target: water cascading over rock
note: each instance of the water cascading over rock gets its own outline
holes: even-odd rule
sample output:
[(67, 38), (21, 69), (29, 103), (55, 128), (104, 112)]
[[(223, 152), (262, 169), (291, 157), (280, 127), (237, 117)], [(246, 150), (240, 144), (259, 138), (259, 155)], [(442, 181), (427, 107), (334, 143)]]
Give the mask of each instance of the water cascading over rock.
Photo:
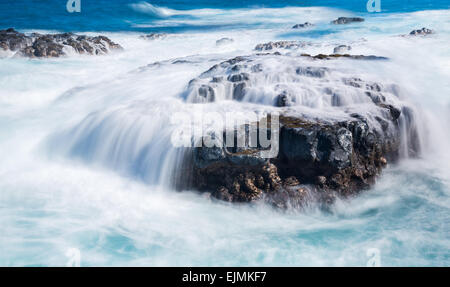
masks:
[[(334, 57), (312, 57), (308, 55), (285, 55), (275, 54), (260, 54), (230, 59), (214, 66), (190, 82), (185, 97), (188, 102), (207, 104), (223, 101), (265, 105), (279, 114), (279, 153), (273, 158), (260, 157), (261, 147), (228, 148), (222, 141), (213, 147), (200, 146), (193, 149), (190, 158), (189, 185), (201, 191), (209, 192), (216, 198), (233, 202), (249, 202), (264, 200), (278, 207), (285, 208), (289, 206), (300, 207), (312, 199), (327, 203), (333, 202), (336, 196), (349, 196), (369, 187), (374, 183), (376, 177), (389, 162), (394, 162), (403, 154), (416, 155), (420, 150), (420, 141), (417, 135), (416, 116), (412, 106), (402, 101), (398, 96), (399, 87), (394, 84), (386, 84), (364, 79), (333, 62), (384, 58), (368, 58), (364, 56), (342, 58)], [(247, 127), (253, 124), (258, 125), (258, 132), (265, 132), (271, 116), (269, 111), (266, 121), (247, 123)], [(224, 138), (228, 131), (224, 128)]]
[(72, 33), (48, 34), (33, 33), (29, 34), (20, 33), (12, 28), (4, 30), (0, 30), (0, 49), (8, 52), (16, 56), (19, 56), (31, 58), (55, 58), (67, 55), (67, 52), (72, 51), (78, 54), (99, 55), (107, 54), (110, 50), (119, 50), (123, 49), (120, 45), (115, 43), (105, 36), (93, 36), (77, 35)]

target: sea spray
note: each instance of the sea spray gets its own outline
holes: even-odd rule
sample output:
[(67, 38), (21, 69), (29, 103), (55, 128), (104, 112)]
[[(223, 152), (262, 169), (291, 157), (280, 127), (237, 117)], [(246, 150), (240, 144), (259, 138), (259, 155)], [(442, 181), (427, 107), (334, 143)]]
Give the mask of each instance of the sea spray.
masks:
[[(448, 11), (433, 11), (405, 14), (392, 14), (366, 19), (366, 24), (355, 31), (347, 27), (330, 34), (319, 33), (305, 36), (319, 42), (319, 46), (304, 49), (310, 54), (329, 53), (341, 42), (352, 44), (352, 53), (381, 55), (391, 58), (387, 63), (341, 61), (342, 68), (359, 72), (361, 76), (376, 75), (376, 80), (395, 83), (401, 87), (401, 99), (418, 105), (421, 124), (425, 124), (423, 151), (420, 158), (403, 160), (385, 170), (374, 188), (350, 200), (338, 200), (326, 213), (312, 206), (300, 213), (293, 210), (278, 213), (263, 205), (243, 206), (213, 201), (194, 192), (177, 192), (156, 183), (168, 177), (155, 171), (170, 173), (176, 162), (167, 159), (165, 165), (150, 157), (144, 157), (140, 168), (128, 168), (140, 150), (152, 154), (152, 149), (136, 148), (151, 144), (157, 156), (166, 151), (164, 137), (167, 130), (152, 132), (152, 126), (165, 122), (168, 117), (152, 116), (160, 109), (163, 115), (182, 108), (194, 112), (195, 107), (181, 96), (188, 87), (188, 82), (215, 64), (233, 57), (252, 54), (256, 44), (287, 37), (285, 29), (309, 15), (289, 8), (278, 10), (280, 17), (268, 11), (274, 28), (251, 31), (239, 10), (229, 12), (245, 29), (214, 32), (185, 34), (153, 43), (139, 39), (138, 34), (118, 33), (109, 36), (125, 48), (123, 54), (97, 58), (79, 57), (47, 61), (16, 59), (4, 60), (0, 68), (1, 81), (0, 144), (2, 152), (0, 170), (0, 218), (1, 248), (0, 265), (15, 266), (42, 265), (61, 266), (67, 263), (66, 252), (74, 247), (80, 251), (81, 266), (104, 265), (203, 266), (256, 265), (275, 266), (367, 266), (368, 250), (378, 249), (382, 266), (447, 266), (449, 262), (448, 217), (450, 205), (448, 162), (448, 117), (449, 71), (443, 64), (448, 62), (448, 29), (443, 25), (448, 17)], [(242, 103), (224, 101), (217, 105), (218, 110), (268, 108), (269, 104), (249, 100)], [(439, 31), (428, 39), (397, 37), (423, 25)], [(343, 15), (330, 9), (310, 8), (323, 16), (312, 21), (324, 23)], [(214, 42), (225, 35), (237, 39), (231, 48), (217, 47)], [(195, 53), (204, 59), (176, 65), (170, 63)], [(139, 74), (137, 68), (169, 59), (168, 64), (152, 65)], [(181, 21), (169, 20), (167, 26), (182, 25)], [(96, 142), (96, 130), (107, 136)], [(202, 25), (210, 20), (206, 17), (196, 21)], [(164, 22), (146, 24), (163, 28)], [(231, 23), (215, 16), (219, 23)], [(85, 146), (74, 153), (73, 146)], [(149, 174), (156, 180), (144, 180)], [(263, 10), (253, 13), (259, 18)]]

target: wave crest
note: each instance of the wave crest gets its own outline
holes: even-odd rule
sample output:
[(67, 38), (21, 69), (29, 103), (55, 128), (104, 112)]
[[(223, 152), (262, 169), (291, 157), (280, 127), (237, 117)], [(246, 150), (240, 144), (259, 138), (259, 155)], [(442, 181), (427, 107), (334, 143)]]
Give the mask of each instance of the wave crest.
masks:
[(130, 4), (130, 8), (137, 12), (144, 14), (149, 15), (156, 18), (165, 18), (178, 14), (178, 11), (164, 7), (160, 7), (149, 3), (144, 1), (141, 1), (141, 2)]

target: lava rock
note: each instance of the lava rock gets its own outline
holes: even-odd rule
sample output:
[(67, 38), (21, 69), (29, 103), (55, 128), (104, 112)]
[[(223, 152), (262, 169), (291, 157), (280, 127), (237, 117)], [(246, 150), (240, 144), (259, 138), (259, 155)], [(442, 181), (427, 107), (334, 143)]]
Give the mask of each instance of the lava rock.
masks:
[(308, 27), (315, 26), (312, 23), (306, 22), (302, 24), (297, 24), (292, 27), (292, 29), (306, 28)]
[(281, 94), (277, 95), (275, 99), (274, 100), (274, 105), (277, 107), (282, 107), (291, 106), (295, 101), (292, 97), (287, 91), (283, 91)]
[(25, 36), (25, 34), (17, 32), (12, 28), (11, 28), (4, 30), (0, 30), (0, 46), (3, 50), (7, 50), (14, 51), (20, 50), (32, 44), (32, 41), (30, 37)]
[[(215, 101), (228, 100), (262, 102), (272, 95), (272, 101), (266, 102), (280, 113), (278, 133), (271, 129), (270, 134), (277, 134), (278, 154), (270, 158), (261, 157), (264, 150), (261, 146), (250, 147), (247, 141), (243, 147), (229, 149), (222, 144), (212, 148), (196, 146), (190, 162), (184, 165), (191, 168), (189, 181), (182, 184), (203, 192), (210, 192), (214, 198), (234, 202), (245, 202), (264, 201), (278, 208), (303, 207), (311, 200), (320, 202), (325, 206), (333, 202), (338, 197), (350, 196), (370, 187), (387, 163), (396, 161), (404, 146), (404, 137), (410, 156), (420, 152), (420, 142), (417, 131), (417, 117), (413, 108), (400, 101), (390, 84), (368, 81), (347, 70), (341, 69), (336, 63), (315, 61), (336, 58), (365, 59), (365, 56), (355, 57), (336, 55), (315, 56), (277, 55), (267, 53), (233, 58), (215, 65), (191, 81), (187, 91), (192, 94), (185, 100), (193, 102)], [(316, 99), (306, 99), (317, 92), (317, 98), (328, 101), (329, 109), (336, 110), (336, 115), (318, 114), (303, 106)], [(348, 102), (348, 95), (355, 95), (359, 99), (353, 104)], [(258, 134), (265, 133), (258, 122)], [(262, 89), (265, 98), (257, 98)]]
[(353, 48), (350, 46), (344, 45), (340, 45), (336, 47), (335, 47), (333, 51), (334, 54), (344, 54), (351, 50)]
[(150, 40), (159, 40), (164, 39), (168, 36), (167, 35), (166, 33), (149, 33), (151, 34), (141, 35), (140, 37), (141, 39)]
[(216, 41), (216, 45), (219, 46), (230, 44), (234, 42), (234, 40), (230, 38), (225, 38), (227, 37), (223, 38), (222, 38)]
[(424, 27), (424, 28), (416, 30), (411, 31), (409, 35), (414, 36), (422, 36), (429, 35), (434, 33), (434, 31), (430, 29), (428, 29)]
[(358, 60), (388, 60), (388, 58), (387, 57), (371, 55), (359, 55), (339, 54), (333, 54), (329, 55), (325, 54), (318, 54), (314, 56), (313, 56), (309, 54), (301, 54), (302, 55), (300, 56), (307, 57), (319, 60), (326, 60), (342, 58), (346, 58)]
[[(387, 162), (387, 158), (399, 151), (399, 136), (385, 137), (373, 133), (368, 125), (361, 119), (351, 119), (344, 123), (330, 123), (309, 120), (299, 117), (282, 117), (280, 119), (281, 126), (280, 137), (280, 151), (278, 157), (271, 159), (260, 158), (257, 148), (248, 148), (243, 151), (234, 153), (225, 151), (225, 147), (199, 147), (194, 150), (193, 181), (193, 186), (199, 190), (212, 191), (214, 197), (234, 202), (249, 202), (264, 199), (272, 204), (275, 199), (277, 206), (286, 206), (286, 203), (294, 198), (300, 203), (299, 194), (288, 189), (292, 186), (299, 186), (301, 181), (312, 192), (320, 193), (334, 191), (343, 196), (352, 194), (370, 186)], [(305, 199), (304, 193), (300, 198)]]
[(44, 34), (34, 33), (27, 35), (18, 32), (12, 28), (5, 30), (0, 30), (0, 47), (4, 50), (13, 52), (17, 55), (32, 58), (54, 58), (67, 55), (67, 49), (71, 49), (79, 54), (99, 55), (107, 53), (112, 50), (122, 50), (121, 46), (115, 43), (105, 36), (96, 36), (94, 37), (81, 35), (77, 35), (72, 33), (50, 34)]
[(346, 24), (358, 22), (363, 22), (365, 21), (364, 18), (358, 17), (340, 17), (337, 19), (332, 21), (331, 23), (334, 24)]
[(295, 49), (303, 47), (306, 45), (305, 43), (296, 41), (279, 41), (275, 42), (271, 42), (260, 44), (258, 44), (255, 48), (255, 50), (262, 51), (264, 51), (276, 49)]
[(296, 69), (296, 73), (299, 75), (302, 75), (310, 77), (323, 78), (329, 70), (327, 69), (329, 68), (321, 67), (300, 67)]

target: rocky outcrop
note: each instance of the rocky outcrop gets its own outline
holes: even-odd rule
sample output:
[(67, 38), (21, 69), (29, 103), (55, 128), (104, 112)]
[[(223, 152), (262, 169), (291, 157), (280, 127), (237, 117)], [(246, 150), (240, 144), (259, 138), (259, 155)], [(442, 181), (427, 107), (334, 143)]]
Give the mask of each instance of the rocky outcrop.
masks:
[(430, 29), (428, 29), (424, 27), (424, 28), (411, 31), (409, 35), (414, 36), (422, 36), (429, 35), (434, 33), (434, 31)]
[(13, 28), (10, 28), (6, 30), (0, 30), (0, 48), (4, 50), (6, 50), (15, 51), (20, 50), (32, 44), (32, 42), (30, 38), (25, 36), (24, 34), (16, 32)]
[(340, 17), (337, 19), (330, 22), (333, 24), (348, 24), (358, 22), (364, 22), (364, 18), (358, 17)]
[(150, 40), (159, 40), (164, 39), (168, 36), (167, 35), (166, 33), (149, 33), (151, 34), (141, 35), (140, 37), (141, 39)]
[(276, 49), (295, 49), (304, 47), (308, 45), (308, 44), (304, 42), (292, 41), (279, 41), (275, 42), (271, 42), (258, 44), (255, 48), (255, 50), (260, 51), (266, 51)]
[(372, 55), (360, 55), (340, 54), (329, 54), (331, 55), (323, 54), (318, 54), (313, 56), (308, 54), (301, 54), (301, 56), (306, 57), (307, 57), (318, 60), (327, 60), (341, 58), (346, 58), (358, 60), (385, 60), (389, 59), (387, 57)]
[[(284, 75), (290, 80), (294, 79), (298, 77), (300, 82), (302, 77), (315, 78), (319, 79), (323, 78), (330, 72), (330, 68), (319, 66), (298, 66), (295, 59), (302, 58), (313, 60), (329, 60), (341, 58), (345, 59), (362, 60), (388, 60), (385, 57), (360, 55), (347, 55), (334, 54), (330, 55), (320, 54), (314, 56), (307, 54), (301, 54), (297, 57), (288, 56), (277, 53), (271, 54), (257, 54), (253, 56), (241, 57), (237, 57), (223, 62), (212, 67), (197, 78), (190, 81), (188, 87), (186, 94), (189, 101), (197, 103), (211, 102), (221, 100), (234, 100), (241, 101), (254, 89), (254, 95), (259, 92), (253, 86), (252, 82), (261, 82), (257, 79), (262, 77), (273, 78), (278, 78), (283, 74), (279, 71), (272, 71), (267, 75), (264, 68), (265, 62), (261, 59), (276, 57), (282, 62), (286, 61), (286, 67), (289, 67), (294, 73)], [(277, 106), (288, 106), (295, 102), (296, 100), (292, 92), (283, 88), (285, 86), (278, 83), (267, 83), (268, 86), (273, 86), (277, 93), (274, 97), (273, 103)], [(338, 101), (338, 95), (335, 100)], [(354, 85), (358, 85), (355, 81)]]
[[(266, 159), (260, 157), (257, 149), (243, 149), (239, 151), (231, 151), (224, 147), (207, 148), (203, 147), (195, 148), (193, 155), (194, 169), (192, 178), (194, 187), (202, 191), (209, 191), (216, 198), (232, 202), (250, 202), (262, 199), (278, 207), (300, 207), (306, 204), (305, 200), (311, 196), (322, 202), (331, 203), (336, 196), (349, 196), (370, 186), (389, 160), (395, 160), (399, 145), (399, 134), (379, 133), (372, 129), (360, 114), (353, 117), (347, 120), (332, 122), (308, 119), (301, 116), (282, 116), (280, 120), (279, 153), (276, 158)], [(396, 125), (397, 119), (391, 119), (389, 124)]]
[(225, 38), (227, 37), (223, 38), (222, 38), (216, 41), (216, 45), (219, 46), (230, 44), (234, 42), (234, 40), (230, 38)]
[(108, 38), (104, 36), (96, 36), (94, 37), (81, 35), (77, 35), (72, 33), (52, 34), (45, 34), (33, 33), (28, 35), (18, 32), (12, 28), (0, 31), (0, 48), (6, 51), (8, 51), (18, 56), (33, 58), (52, 58), (64, 56), (69, 52), (72, 51), (79, 54), (98, 55), (105, 54), (112, 50), (119, 50), (123, 48), (121, 46), (113, 42)]
[(313, 24), (309, 22), (306, 22), (302, 24), (297, 24), (292, 27), (292, 29), (297, 29), (310, 27), (314, 26)]
[[(250, 56), (234, 58), (216, 65), (190, 82), (188, 89), (190, 95), (186, 99), (191, 102), (208, 102), (226, 100), (257, 102), (275, 106), (275, 110), (279, 115), (279, 127), (268, 125), (276, 121), (269, 112), (266, 119), (240, 126), (245, 131), (244, 146), (230, 147), (225, 144), (227, 136), (236, 134), (228, 128), (215, 132), (223, 135), (214, 137), (218, 140), (213, 148), (204, 146), (193, 148), (189, 166), (193, 169), (188, 172), (191, 186), (199, 191), (211, 193), (213, 197), (230, 202), (242, 202), (265, 201), (279, 208), (302, 207), (312, 201), (329, 204), (338, 196), (348, 197), (370, 187), (385, 166), (399, 157), (403, 137), (408, 137), (408, 148), (417, 152), (421, 148), (416, 138), (413, 109), (399, 99), (396, 94), (397, 86), (362, 79), (357, 76), (347, 74), (331, 61), (317, 61), (312, 57), (300, 57), (270, 54), (259, 54)], [(269, 158), (262, 156), (266, 149), (248, 143), (251, 125), (257, 125), (257, 134), (268, 133), (270, 138), (279, 139), (272, 142), (277, 146), (278, 154)], [(314, 102), (320, 98), (326, 110), (316, 109)], [(264, 97), (273, 99), (269, 101), (255, 97), (264, 90)], [(406, 125), (408, 135), (401, 135)], [(274, 68), (274, 61), (279, 65)]]
[(336, 47), (335, 47), (333, 51), (334, 54), (345, 54), (349, 52), (352, 48), (351, 46), (344, 45), (340, 45)]

